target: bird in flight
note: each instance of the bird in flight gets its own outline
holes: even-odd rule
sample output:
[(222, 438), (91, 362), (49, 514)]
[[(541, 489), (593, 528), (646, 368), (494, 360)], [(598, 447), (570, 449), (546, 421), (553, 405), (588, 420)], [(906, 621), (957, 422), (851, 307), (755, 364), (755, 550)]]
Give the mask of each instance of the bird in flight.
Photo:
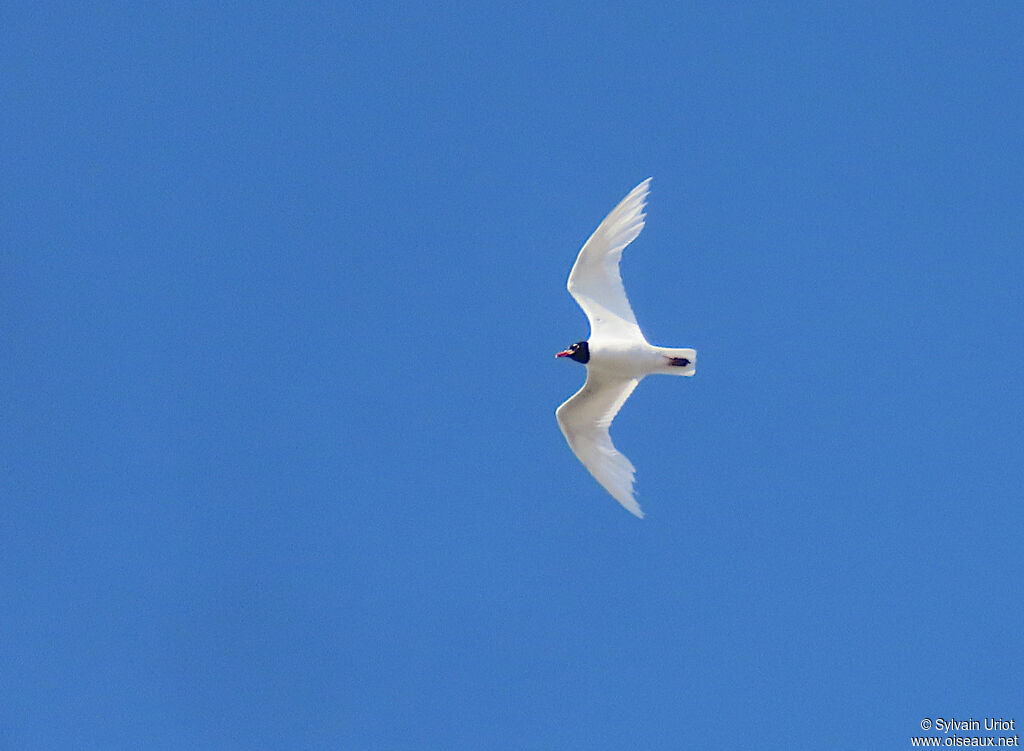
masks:
[(640, 233), (644, 225), (644, 211), (650, 183), (650, 177), (631, 191), (606, 217), (582, 247), (568, 278), (567, 289), (589, 318), (590, 338), (575, 343), (555, 356), (569, 358), (587, 366), (587, 377), (583, 387), (556, 410), (557, 421), (571, 449), (591, 474), (619, 503), (636, 516), (642, 518), (643, 512), (634, 497), (634, 466), (613, 444), (609, 432), (612, 421), (640, 381), (647, 375), (657, 373), (690, 377), (695, 374), (696, 351), (692, 349), (659, 347), (649, 344), (641, 331), (626, 295), (619, 270), (622, 252)]

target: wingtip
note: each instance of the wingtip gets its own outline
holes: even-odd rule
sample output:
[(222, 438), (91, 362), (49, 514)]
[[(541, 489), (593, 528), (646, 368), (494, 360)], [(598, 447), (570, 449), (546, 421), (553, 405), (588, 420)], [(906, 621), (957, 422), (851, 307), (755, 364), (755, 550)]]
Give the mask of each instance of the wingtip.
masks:
[(648, 177), (639, 183), (631, 192), (631, 194), (640, 193), (641, 192), (645, 194), (649, 193), (652, 177)]
[(627, 500), (623, 500), (616, 498), (624, 508), (639, 519), (643, 519), (645, 515), (638, 503), (631, 496)]

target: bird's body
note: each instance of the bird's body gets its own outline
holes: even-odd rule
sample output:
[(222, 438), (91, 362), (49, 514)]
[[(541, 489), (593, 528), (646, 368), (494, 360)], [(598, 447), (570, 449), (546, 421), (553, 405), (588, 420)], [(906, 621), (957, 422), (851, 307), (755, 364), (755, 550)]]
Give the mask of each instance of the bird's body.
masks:
[[(623, 341), (611, 340), (591, 347), (591, 357), (587, 369), (622, 377), (639, 378), (656, 373), (675, 375), (692, 375), (694, 370), (692, 363), (696, 355), (695, 351), (690, 349), (681, 350), (652, 346), (644, 340)], [(690, 367), (670, 364), (673, 359), (690, 359)]]
[(591, 358), (587, 366), (589, 371), (598, 372), (621, 377), (641, 378), (654, 370), (661, 362), (657, 351), (643, 340), (613, 340), (602, 342), (591, 347)]
[(584, 310), (591, 324), (589, 340), (578, 342), (556, 356), (577, 360), (587, 367), (587, 379), (583, 387), (556, 410), (557, 421), (572, 450), (600, 484), (629, 511), (639, 517), (644, 516), (634, 497), (633, 487), (635, 470), (627, 458), (616, 450), (610, 439), (609, 428), (618, 411), (644, 376), (656, 373), (691, 376), (695, 373), (696, 351), (691, 349), (657, 347), (648, 343), (640, 330), (625, 293), (619, 272), (619, 262), (623, 249), (638, 236), (644, 225), (643, 211), (650, 182), (649, 178), (636, 187), (605, 219), (581, 249), (568, 280), (568, 290)]

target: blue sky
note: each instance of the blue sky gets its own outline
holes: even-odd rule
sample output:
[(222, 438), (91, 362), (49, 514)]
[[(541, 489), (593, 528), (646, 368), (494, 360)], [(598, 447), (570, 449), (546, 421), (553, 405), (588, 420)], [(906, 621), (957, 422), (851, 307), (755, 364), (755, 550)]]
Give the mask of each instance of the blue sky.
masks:
[[(1024, 717), (1022, 682), (1024, 421), (1024, 143), (1024, 11), (1018, 3), (696, 4), (383, 4), (7, 3), (0, 12), (1, 229), (0, 584), (2, 588), (0, 746), (22, 749), (547, 749), (906, 748), (923, 718)], [(628, 189), (653, 175), (647, 227), (623, 257), (623, 278), (648, 339), (701, 353), (695, 379), (647, 378), (614, 422), (613, 438), (637, 467), (641, 522), (598, 488), (565, 445), (552, 413), (581, 384), (585, 370), (552, 354), (587, 334), (586, 320), (563, 287), (579, 246)]]

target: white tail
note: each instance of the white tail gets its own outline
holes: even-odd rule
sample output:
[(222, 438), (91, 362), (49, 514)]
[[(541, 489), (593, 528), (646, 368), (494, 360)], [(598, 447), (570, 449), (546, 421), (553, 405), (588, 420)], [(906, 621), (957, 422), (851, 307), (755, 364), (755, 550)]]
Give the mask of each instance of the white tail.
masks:
[(658, 352), (666, 359), (663, 366), (655, 372), (666, 374), (685, 376), (694, 376), (696, 369), (696, 361), (697, 355), (696, 350), (687, 348), (673, 348), (657, 347)]

